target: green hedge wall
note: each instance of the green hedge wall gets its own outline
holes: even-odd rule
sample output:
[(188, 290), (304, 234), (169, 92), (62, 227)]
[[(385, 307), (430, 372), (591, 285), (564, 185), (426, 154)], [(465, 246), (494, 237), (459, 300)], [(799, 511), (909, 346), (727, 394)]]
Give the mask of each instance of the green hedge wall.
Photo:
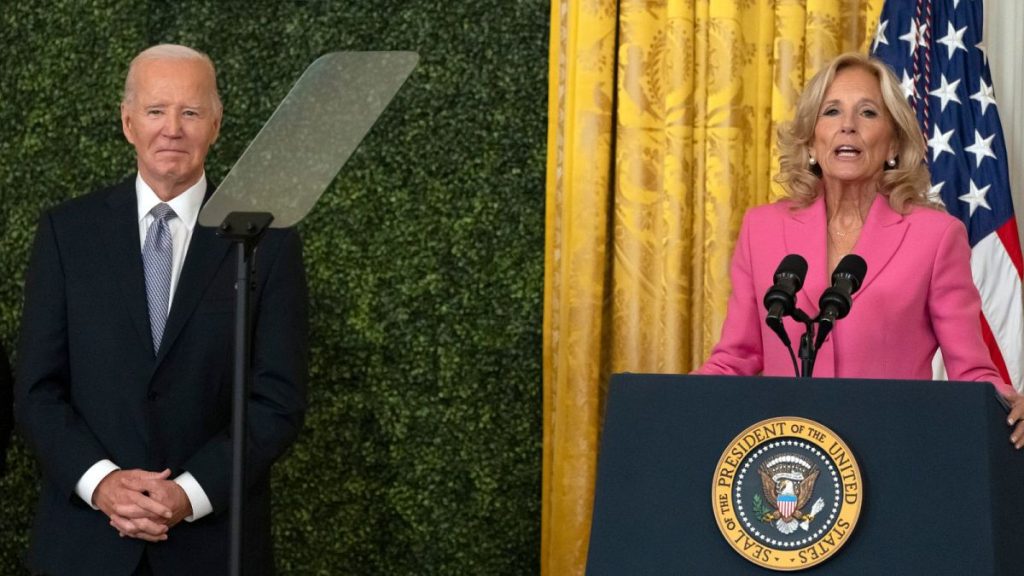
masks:
[[(217, 64), (226, 114), (220, 140), (211, 152), (208, 173), (219, 181), (306, 66), (319, 55), (334, 50), (416, 50), (422, 57), (418, 68), (302, 227), (311, 291), (313, 356), (310, 412), (298, 445), (274, 469), (277, 570), (283, 574), (529, 574), (539, 567), (541, 427), (541, 354), (548, 3), (541, 0), (153, 1), (131, 0), (0, 2), (0, 340), (13, 352), (17, 338), (28, 249), (40, 211), (65, 199), (118, 180), (134, 170), (133, 152), (121, 135), (117, 106), (127, 63), (142, 47), (161, 42), (185, 43), (208, 52)], [(39, 471), (18, 435), (9, 454), (11, 469), (0, 481), (0, 574), (19, 574), (33, 513)]]

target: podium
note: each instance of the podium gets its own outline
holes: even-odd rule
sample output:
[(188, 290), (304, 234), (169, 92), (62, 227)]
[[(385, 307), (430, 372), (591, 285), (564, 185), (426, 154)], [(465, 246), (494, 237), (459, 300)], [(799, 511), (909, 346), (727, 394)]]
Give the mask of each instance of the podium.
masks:
[(711, 494), (722, 456), (741, 432), (760, 421), (778, 417), (797, 417), (819, 422), (842, 438), (859, 464), (861, 483), (859, 518), (840, 549), (821, 563), (795, 573), (806, 574), (851, 575), (879, 574), (978, 575), (1024, 573), (1024, 453), (1012, 449), (1005, 409), (992, 385), (979, 383), (876, 380), (616, 374), (610, 382), (599, 462), (587, 571), (589, 576), (683, 574), (773, 574), (779, 571), (759, 566), (736, 552), (719, 529)]

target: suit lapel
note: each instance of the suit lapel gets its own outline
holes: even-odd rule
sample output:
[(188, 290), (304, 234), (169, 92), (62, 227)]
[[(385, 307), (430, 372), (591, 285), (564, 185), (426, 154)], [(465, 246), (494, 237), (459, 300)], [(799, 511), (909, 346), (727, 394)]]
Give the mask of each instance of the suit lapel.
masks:
[(111, 216), (98, 224), (107, 247), (106, 253), (110, 256), (110, 265), (113, 275), (117, 278), (124, 304), (138, 333), (137, 341), (140, 342), (149, 358), (153, 356), (152, 341), (142, 262), (136, 197), (133, 178), (129, 178), (112, 189), (107, 199), (107, 205), (111, 211)]
[[(784, 237), (787, 253), (801, 254), (808, 261), (808, 271), (803, 290), (798, 294), (798, 306), (813, 316), (817, 314), (818, 298), (831, 283), (828, 270), (826, 229), (827, 225), (824, 195), (819, 195), (818, 199), (807, 208), (788, 213), (789, 217), (784, 220)], [(852, 252), (863, 257), (867, 263), (867, 273), (860, 289), (852, 296), (855, 300), (886, 267), (902, 242), (907, 229), (907, 221), (889, 207), (888, 198), (880, 194), (874, 199), (860, 236)]]
[[(201, 226), (196, 223), (179, 279), (157, 357), (157, 364), (159, 364), (175, 341), (220, 267), (232, 243), (216, 236), (215, 229)], [(211, 185), (206, 196), (208, 200), (214, 189)]]
[(887, 197), (879, 194), (874, 200), (858, 240), (852, 252), (863, 257), (867, 264), (867, 272), (861, 287), (853, 296), (855, 300), (869, 288), (871, 283), (879, 276), (892, 259), (902, 242), (908, 228), (908, 224), (905, 218), (890, 208)]
[(818, 314), (818, 299), (830, 282), (828, 275), (827, 252), (827, 242), (825, 236), (826, 220), (824, 194), (808, 207), (788, 212), (788, 217), (784, 219), (784, 240), (787, 254), (798, 254), (804, 257), (809, 265), (803, 288), (798, 294), (797, 306), (813, 317)]

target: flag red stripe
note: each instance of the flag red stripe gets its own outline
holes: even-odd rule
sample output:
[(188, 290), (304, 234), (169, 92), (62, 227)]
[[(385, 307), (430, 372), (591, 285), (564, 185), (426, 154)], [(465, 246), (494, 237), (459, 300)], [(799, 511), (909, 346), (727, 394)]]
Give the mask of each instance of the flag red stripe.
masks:
[(1024, 259), (1022, 256), (1018, 231), (1015, 217), (1011, 217), (1001, 226), (997, 229), (997, 233), (1004, 247), (1015, 267), (1018, 277), (1022, 277), (1022, 270), (1024, 270)]
[(992, 360), (1005, 383), (1012, 386), (1014, 382), (1010, 379), (1008, 370), (997, 342), (989, 325), (984, 315), (981, 313), (980, 318), (983, 338), (990, 352)]

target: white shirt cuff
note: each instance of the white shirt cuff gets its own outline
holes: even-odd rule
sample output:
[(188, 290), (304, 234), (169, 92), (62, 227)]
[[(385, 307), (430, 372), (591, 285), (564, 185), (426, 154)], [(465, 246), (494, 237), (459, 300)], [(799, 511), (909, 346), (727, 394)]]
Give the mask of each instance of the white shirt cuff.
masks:
[(184, 518), (185, 521), (192, 522), (212, 513), (213, 509), (212, 504), (205, 492), (193, 475), (189, 472), (185, 472), (173, 480), (185, 491), (189, 501), (193, 512), (191, 516)]
[(112, 472), (121, 469), (111, 461), (106, 458), (97, 462), (86, 471), (76, 484), (75, 489), (75, 493), (93, 509), (99, 510), (92, 502), (94, 492), (100, 482), (108, 475)]

